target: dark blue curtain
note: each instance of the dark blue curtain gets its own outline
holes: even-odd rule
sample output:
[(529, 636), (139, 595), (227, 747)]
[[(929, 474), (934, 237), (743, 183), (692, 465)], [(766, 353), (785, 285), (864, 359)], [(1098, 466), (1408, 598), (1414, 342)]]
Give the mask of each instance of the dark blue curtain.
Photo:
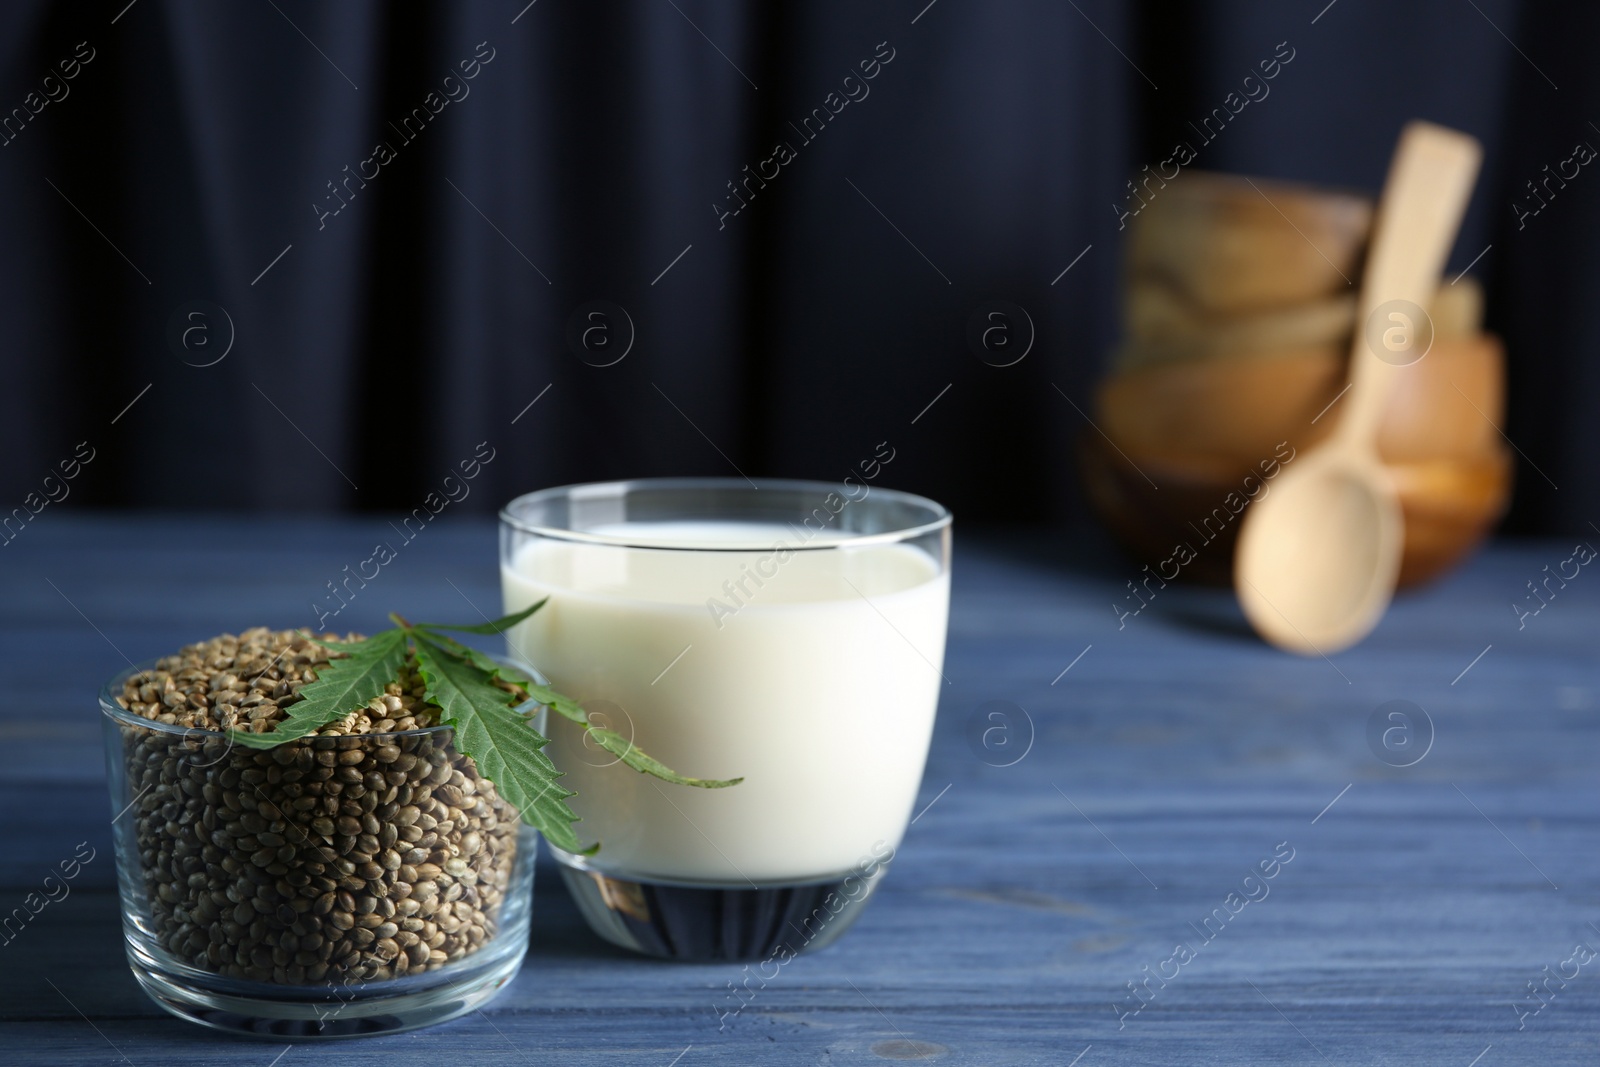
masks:
[[(1118, 205), (1128, 174), (1158, 159), (1265, 61), (1291, 54), (1263, 95), (1203, 147), (1194, 166), (1376, 190), (1401, 122), (1421, 116), (1474, 132), (1487, 146), (1486, 168), (1451, 268), (1473, 261), (1490, 292), (1490, 325), (1509, 340), (1512, 405), (1505, 430), (1522, 454), (1513, 529), (1566, 532), (1600, 519), (1594, 402), (1600, 382), (1600, 329), (1587, 298), (1600, 290), (1600, 178), (1584, 170), (1531, 217), (1525, 185), (1600, 137), (1600, 12), (1547, 0), (1078, 2), (895, 0), (891, 3), (523, 0), (429, 5), (119, 0), (103, 5), (19, 1), (0, 8), (0, 509), (46, 491), (96, 506), (268, 509), (412, 509), (465, 461), (480, 463), (460, 507), (487, 509), (528, 488), (577, 480), (688, 473), (836, 477), (889, 451), (883, 482), (936, 495), (971, 520), (1081, 519), (1072, 455), (1096, 379), (1117, 336)], [(1034, 338), (1021, 362), (995, 367), (975, 356), (968, 326), (994, 300), (1025, 310)]]

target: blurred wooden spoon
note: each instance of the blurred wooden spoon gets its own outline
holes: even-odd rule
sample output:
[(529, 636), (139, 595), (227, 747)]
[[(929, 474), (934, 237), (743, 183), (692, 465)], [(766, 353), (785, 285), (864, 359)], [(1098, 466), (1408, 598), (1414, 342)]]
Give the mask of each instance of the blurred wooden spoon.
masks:
[(1404, 541), (1403, 521), (1393, 485), (1376, 452), (1377, 425), (1398, 373), (1424, 355), (1433, 335), (1426, 313), (1473, 187), (1482, 151), (1475, 138), (1428, 123), (1412, 122), (1402, 132), (1380, 200), (1360, 298), (1356, 335), (1350, 359), (1351, 386), (1339, 404), (1337, 425), (1330, 437), (1284, 469), (1272, 494), (1246, 509), (1235, 554), (1235, 587), (1248, 620), (1267, 641), (1296, 653), (1325, 655), (1361, 641), (1378, 622), (1393, 595)]

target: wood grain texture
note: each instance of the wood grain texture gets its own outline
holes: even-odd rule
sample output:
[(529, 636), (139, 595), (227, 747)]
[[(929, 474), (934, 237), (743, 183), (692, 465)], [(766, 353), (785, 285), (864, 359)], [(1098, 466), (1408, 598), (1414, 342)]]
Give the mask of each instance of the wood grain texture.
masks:
[[(548, 866), (537, 881), (533, 944), (521, 975), (485, 1013), (417, 1034), (325, 1045), (255, 1043), (222, 1037), (167, 1017), (138, 991), (123, 961), (94, 691), (121, 666), (246, 623), (306, 625), (322, 585), (392, 532), (381, 522), (129, 519), (48, 513), (0, 552), (0, 662), (12, 689), (0, 713), (0, 798), (9, 817), (0, 864), (0, 912), (14, 907), (82, 840), (100, 850), (61, 900), (0, 949), (0, 1062), (49, 1065), (128, 1064), (372, 1064), (672, 1064), (878, 1064), (922, 1052), (945, 1064), (1189, 1064), (1472, 1064), (1593, 1064), (1600, 1044), (1600, 959), (1585, 967), (1520, 1033), (1512, 1003), (1583, 940), (1600, 948), (1600, 728), (1600, 576), (1586, 568), (1520, 629), (1510, 603), (1573, 552), (1566, 542), (1495, 547), (1441, 586), (1399, 600), (1371, 640), (1330, 662), (1282, 656), (1251, 637), (1227, 592), (1166, 588), (1120, 627), (1112, 607), (1138, 570), (1093, 548), (1035, 535), (982, 540), (958, 530), (947, 686), (920, 802), (938, 801), (915, 822), (878, 899), (837, 947), (789, 964), (719, 1030), (739, 966), (675, 966), (628, 956), (591, 936)], [(375, 628), (387, 610), (447, 619), (498, 606), (492, 525), (443, 521), (423, 533), (334, 623)], [(1287, 840), (1295, 856), (1137, 1015), (1118, 1021), (1129, 983), (1158, 968), (1259, 861)], [(1367, 747), (1368, 716), (1392, 698), (1421, 704), (1437, 730), (1431, 752), (1411, 768), (1388, 767)], [(1010, 767), (987, 766), (967, 743), (967, 725), (989, 700), (1025, 708), (1035, 736), (1026, 756)]]

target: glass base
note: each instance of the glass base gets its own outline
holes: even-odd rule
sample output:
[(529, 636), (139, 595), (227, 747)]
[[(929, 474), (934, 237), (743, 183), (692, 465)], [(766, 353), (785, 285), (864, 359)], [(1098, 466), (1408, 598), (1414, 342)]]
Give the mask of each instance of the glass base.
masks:
[(612, 874), (594, 868), (580, 857), (552, 849), (560, 863), (563, 879), (594, 933), (617, 946), (654, 957), (689, 962), (750, 962), (786, 958), (824, 948), (839, 938), (860, 915), (887, 868), (885, 864), (819, 880), (785, 884), (708, 885)]
[(341, 986), (334, 984), (296, 987), (224, 978), (152, 955), (136, 942), (129, 942), (129, 962), (137, 982), (156, 1003), (175, 1016), (218, 1030), (261, 1037), (306, 1040), (369, 1036), (399, 1032), (437, 1024), (463, 1015), (492, 999), (519, 972), (527, 946), (525, 940), (513, 939), (498, 952), (496, 945), (427, 975)]

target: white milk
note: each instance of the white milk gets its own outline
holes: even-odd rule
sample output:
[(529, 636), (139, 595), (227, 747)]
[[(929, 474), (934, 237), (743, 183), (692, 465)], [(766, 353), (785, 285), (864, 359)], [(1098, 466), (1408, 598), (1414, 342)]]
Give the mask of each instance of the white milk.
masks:
[[(950, 579), (923, 550), (896, 544), (794, 551), (780, 563), (771, 546), (798, 541), (789, 526), (700, 522), (622, 525), (590, 531), (649, 543), (736, 545), (753, 551), (642, 549), (546, 540), (532, 541), (502, 572), (505, 609), (513, 613), (548, 595), (550, 603), (510, 634), (515, 649), (591, 713), (651, 754), (682, 774), (704, 778), (745, 777), (738, 786), (711, 791), (667, 784), (626, 767), (583, 739), (583, 727), (552, 714), (550, 756), (566, 772), (581, 839), (603, 843), (594, 865), (619, 874), (722, 883), (797, 881), (840, 873), (872, 857), (875, 842), (898, 846), (917, 795), (940, 694)], [(720, 600), (719, 620), (706, 602)]]

